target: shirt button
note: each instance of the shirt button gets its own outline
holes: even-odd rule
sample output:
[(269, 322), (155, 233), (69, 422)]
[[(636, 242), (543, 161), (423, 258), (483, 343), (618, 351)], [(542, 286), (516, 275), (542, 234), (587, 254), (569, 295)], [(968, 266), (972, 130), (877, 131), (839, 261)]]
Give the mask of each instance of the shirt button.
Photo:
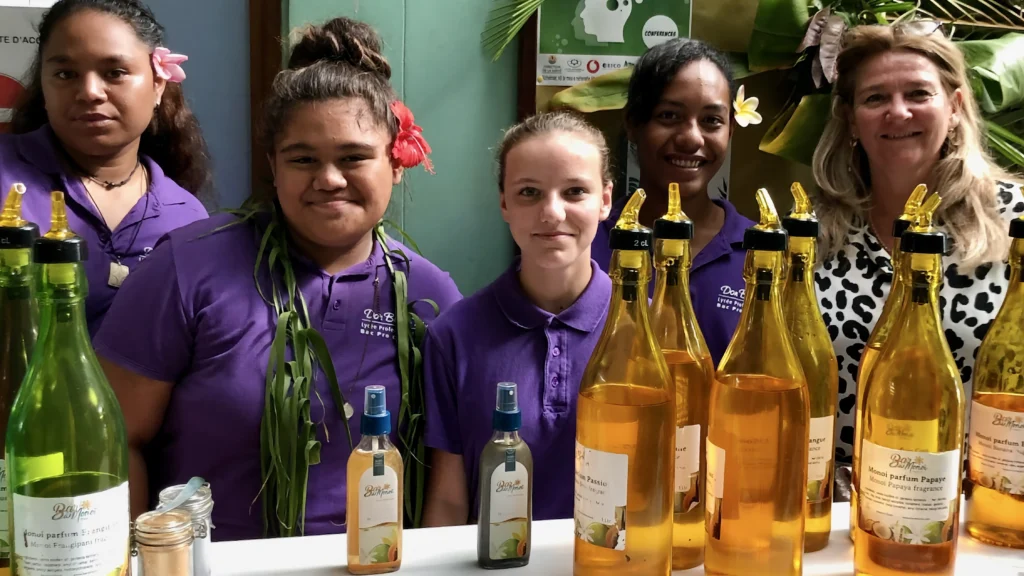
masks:
[(555, 376), (551, 378), (551, 386), (557, 386), (558, 382), (558, 378), (559, 377)]
[(340, 300), (335, 300), (337, 301), (334, 301), (332, 308), (336, 311), (340, 309)]
[(556, 347), (552, 351), (552, 355), (557, 357), (558, 356), (560, 355), (560, 349)]

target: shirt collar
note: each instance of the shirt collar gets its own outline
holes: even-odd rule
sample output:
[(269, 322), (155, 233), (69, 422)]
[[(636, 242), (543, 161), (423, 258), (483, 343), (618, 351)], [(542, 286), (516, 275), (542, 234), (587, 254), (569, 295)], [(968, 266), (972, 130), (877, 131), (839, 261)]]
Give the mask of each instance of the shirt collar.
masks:
[[(53, 176), (63, 182), (67, 193), (80, 204), (88, 208), (91, 212), (95, 211), (79, 178), (66, 172), (58, 151), (61, 146), (49, 123), (44, 125), (18, 139), (18, 153), (25, 162), (34, 166), (41, 172)], [(146, 155), (140, 153), (140, 160), (145, 166), (149, 174), (150, 184), (148, 191), (150, 197), (145, 217), (151, 217), (159, 214), (162, 206), (161, 197), (161, 190), (166, 186), (169, 179), (159, 165)], [(125, 225), (135, 222), (126, 220)]]
[(535, 305), (528, 297), (523, 290), (518, 277), (519, 258), (510, 267), (495, 283), (495, 296), (499, 307), (510, 322), (518, 327), (529, 330), (549, 323), (554, 320), (581, 332), (590, 333), (603, 323), (611, 295), (611, 280), (599, 267), (595, 262), (591, 259), (592, 278), (583, 292), (573, 304), (556, 315), (542, 309)]

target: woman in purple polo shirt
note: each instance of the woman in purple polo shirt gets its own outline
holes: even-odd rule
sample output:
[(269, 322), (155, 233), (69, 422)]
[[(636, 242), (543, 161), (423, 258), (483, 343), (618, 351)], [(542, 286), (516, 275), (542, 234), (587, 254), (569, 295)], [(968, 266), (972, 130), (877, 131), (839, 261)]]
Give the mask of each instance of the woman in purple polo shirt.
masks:
[[(694, 254), (690, 284), (695, 314), (716, 365), (726, 349), (738, 323), (743, 301), (744, 280), (742, 274), (745, 252), (742, 248), (744, 230), (755, 224), (743, 216), (725, 199), (711, 199), (707, 187), (721, 167), (728, 149), (734, 125), (732, 105), (735, 88), (730, 65), (726, 57), (703, 42), (685, 39), (675, 39), (649, 49), (636, 63), (629, 88), (626, 109), (626, 125), (629, 138), (636, 146), (641, 173), (640, 185), (648, 194), (640, 215), (641, 223), (649, 227), (667, 210), (669, 183), (679, 183), (683, 210), (694, 221), (695, 233), (691, 245)], [(594, 258), (605, 271), (612, 255), (608, 246), (609, 234), (629, 195), (625, 195), (613, 205), (610, 217), (600, 227), (594, 241)]]
[(507, 131), (498, 151), (501, 212), (522, 254), (498, 280), (452, 308), (429, 328), (424, 347), (426, 403), (426, 444), (433, 449), (424, 523), (429, 526), (464, 524), (477, 519), (479, 455), (491, 436), (497, 382), (508, 381), (517, 383), (522, 420), (521, 436), (532, 449), (534, 468), (533, 514), (536, 519), (572, 517), (577, 388), (583, 372), (599, 338), (611, 296), (611, 281), (591, 258), (591, 244), (599, 223), (610, 214), (612, 184), (604, 135), (579, 118), (564, 112), (535, 116)]
[[(407, 310), (428, 322), (445, 309), (462, 296), (448, 275), (379, 232), (378, 225), (404, 169), (425, 161), (429, 148), (389, 83), (390, 66), (380, 53), (381, 40), (367, 24), (341, 18), (307, 29), (292, 51), (287, 69), (277, 75), (264, 110), (264, 138), (274, 176), (275, 192), (251, 198), (247, 219), (222, 214), (170, 233), (126, 282), (96, 339), (96, 348), (125, 414), (131, 459), (130, 485), (134, 515), (152, 507), (160, 489), (200, 475), (213, 485), (215, 540), (238, 540), (269, 535), (343, 533), (346, 520), (346, 464), (350, 451), (344, 416), (357, 442), (365, 385), (384, 384), (392, 416), (398, 419), (402, 377), (416, 366), (403, 365), (398, 340), (408, 335)], [(299, 378), (303, 356), (294, 365), (282, 365), (298, 350), (315, 350), (319, 340), (329, 355), (317, 355), (306, 378)], [(297, 464), (267, 459), (283, 449), (268, 446), (270, 439), (298, 451)], [(284, 371), (294, 377), (294, 388), (274, 379)], [(285, 309), (288, 329), (280, 324), (275, 302)], [(287, 506), (288, 494), (303, 498), (305, 506)], [(264, 394), (281, 399), (267, 407)], [(271, 350), (291, 350), (278, 360)], [(288, 299), (289, 284), (300, 293)]]
[(62, 0), (53, 5), (40, 23), (38, 51), (24, 99), (15, 110), (11, 125), (13, 134), (0, 135), (0, 195), (6, 196), (13, 182), (23, 182), (28, 189), (23, 201), (23, 216), (46, 230), (50, 219), (50, 191), (64, 191), (70, 228), (89, 242), (90, 256), (85, 268), (89, 287), (86, 305), (89, 332), (94, 335), (125, 277), (148, 255), (159, 238), (169, 231), (207, 217), (207, 211), (194, 194), (205, 192), (211, 179), (205, 143), (198, 124), (185, 101), (179, 82), (186, 76), (179, 65), (185, 58), (163, 49), (163, 30), (147, 7), (138, 0)]

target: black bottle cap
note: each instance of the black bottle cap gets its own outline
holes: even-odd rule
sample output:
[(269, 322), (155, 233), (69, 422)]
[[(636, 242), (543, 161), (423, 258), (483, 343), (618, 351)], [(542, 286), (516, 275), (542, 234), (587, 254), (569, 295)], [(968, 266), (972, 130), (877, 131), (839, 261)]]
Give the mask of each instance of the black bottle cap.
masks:
[(896, 219), (893, 224), (892, 231), (892, 236), (895, 238), (902, 238), (903, 234), (910, 228), (911, 224), (910, 220)]
[(787, 250), (788, 244), (788, 235), (786, 231), (781, 229), (777, 230), (764, 230), (753, 227), (746, 229), (744, 234), (743, 247), (746, 250), (777, 251), (783, 252)]
[(803, 219), (788, 217), (782, 218), (782, 224), (789, 236), (794, 237), (817, 238), (820, 230), (820, 225), (817, 219)]
[(662, 219), (657, 219), (654, 224), (654, 237), (657, 239), (680, 240), (692, 240), (694, 233), (694, 226), (692, 222), (688, 220), (680, 222)]
[(947, 243), (947, 235), (942, 232), (921, 232), (907, 231), (902, 234), (901, 239), (900, 248), (902, 252), (924, 254), (945, 254), (949, 247)]
[(612, 250), (621, 250), (650, 251), (652, 244), (652, 233), (650, 229), (644, 228), (637, 230), (630, 230), (614, 228), (610, 231), (609, 246)]
[(32, 223), (27, 223), (26, 225), (18, 227), (0, 227), (0, 249), (21, 249), (32, 248), (35, 242), (40, 237), (38, 225)]
[(62, 240), (42, 237), (37, 240), (33, 247), (33, 262), (40, 264), (53, 264), (85, 262), (88, 256), (87, 242), (82, 238), (77, 236)]
[(1024, 218), (1017, 218), (1012, 220), (1010, 224), (1010, 236), (1016, 239), (1020, 239), (1024, 238)]

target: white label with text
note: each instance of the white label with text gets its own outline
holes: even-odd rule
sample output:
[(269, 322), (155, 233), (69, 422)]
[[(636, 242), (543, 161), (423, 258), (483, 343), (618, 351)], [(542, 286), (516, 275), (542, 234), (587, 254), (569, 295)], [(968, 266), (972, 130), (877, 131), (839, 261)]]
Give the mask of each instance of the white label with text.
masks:
[(891, 449), (863, 440), (858, 494), (859, 502), (859, 524), (862, 529), (884, 539), (913, 544), (938, 544), (952, 539), (953, 517), (958, 511), (961, 458), (961, 450), (954, 450), (936, 453)]
[(627, 498), (628, 466), (628, 455), (600, 451), (586, 448), (577, 441), (575, 449), (575, 525), (577, 538), (601, 547), (624, 551), (626, 538), (625, 514)]
[(26, 576), (53, 576), (119, 573), (128, 559), (130, 511), (128, 482), (119, 486), (95, 493), (63, 498), (40, 498), (14, 493), (12, 500), (17, 541), (15, 546), (21, 575)]
[(810, 418), (809, 447), (808, 472), (808, 482), (825, 480), (831, 462), (834, 449), (833, 444), (834, 422), (834, 416)]
[(689, 492), (696, 475), (699, 471), (700, 424), (676, 428), (675, 465), (675, 492)]
[(364, 471), (359, 481), (359, 549), (360, 563), (364, 565), (394, 562), (398, 557), (398, 524), (400, 503), (398, 497), (398, 476), (393, 468), (383, 464), (383, 454), (376, 455), (374, 466)]
[(707, 467), (706, 490), (706, 510), (714, 514), (714, 506), (717, 500), (724, 496), (724, 482), (725, 462), (726, 454), (724, 449), (718, 447), (712, 443), (710, 439), (706, 439), (706, 459)]
[(972, 481), (979, 486), (1012, 495), (1024, 495), (1024, 413), (998, 409), (973, 401), (971, 409), (969, 452), (970, 473)]

